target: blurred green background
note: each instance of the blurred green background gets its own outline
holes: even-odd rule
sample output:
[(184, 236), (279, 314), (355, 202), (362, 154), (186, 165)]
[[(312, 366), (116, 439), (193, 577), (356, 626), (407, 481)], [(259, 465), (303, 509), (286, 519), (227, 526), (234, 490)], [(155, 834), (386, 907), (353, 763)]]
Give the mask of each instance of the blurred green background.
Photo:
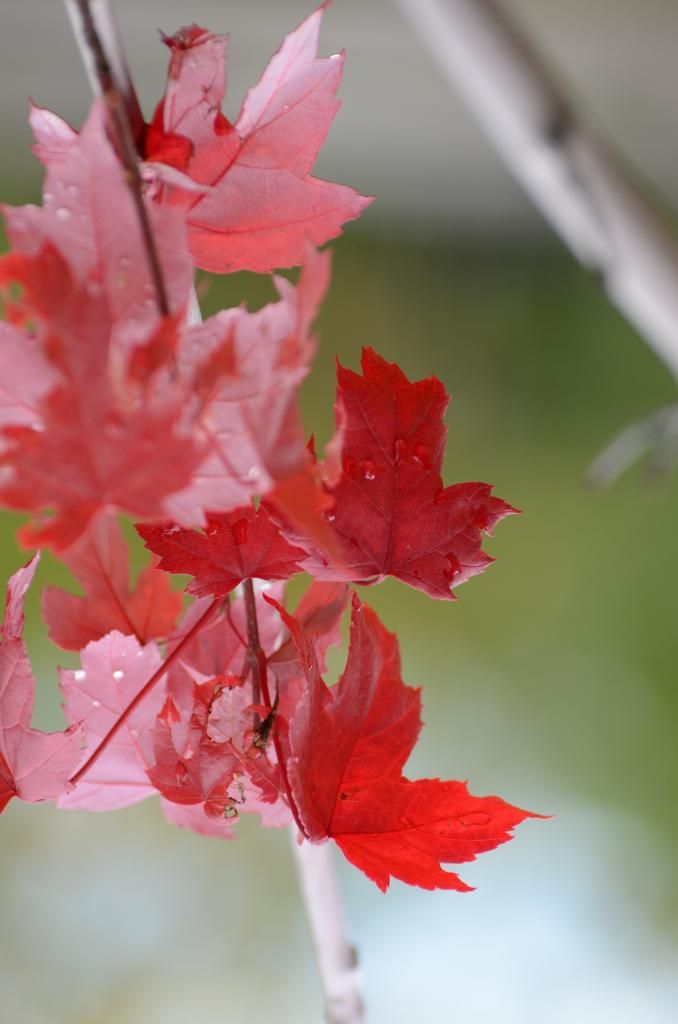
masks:
[[(675, 383), (646, 346), (609, 306), (596, 285), (543, 233), (528, 237), (426, 230), (369, 215), (334, 245), (334, 283), (317, 325), (320, 352), (303, 394), (304, 422), (322, 443), (331, 430), (335, 357), (357, 369), (361, 345), (370, 344), (414, 378), (437, 374), (453, 396), (445, 480), (486, 479), (524, 514), (503, 522), (488, 546), (498, 563), (459, 589), (459, 602), (442, 604), (391, 581), (364, 594), (400, 638), (406, 682), (423, 685), (425, 730), (409, 774), (468, 779), (472, 792), (496, 794), (554, 819), (523, 824), (512, 843), (461, 870), (477, 891), (467, 895), (423, 892), (395, 884), (386, 896), (347, 865), (338, 863), (352, 933), (360, 950), (371, 1022), (393, 1024), (417, 1019), (482, 1024), (501, 1018), (507, 1024), (674, 1024), (678, 1011), (678, 882), (674, 866), (678, 827), (678, 641), (676, 601), (678, 479), (653, 479), (639, 466), (606, 491), (587, 490), (584, 479), (591, 460), (617, 431), (675, 398)], [(153, 801), (109, 816), (68, 813), (12, 802), (0, 821), (0, 1018), (30, 1024), (210, 1024), (215, 1021), (297, 1024), (322, 1020), (322, 1006), (286, 835), (243, 821), (233, 844), (207, 840), (166, 826)], [(30, 600), (28, 640), (40, 688), (36, 725), (54, 727), (59, 721), (55, 666), (65, 660), (50, 648), (38, 619), (36, 588)], [(205, 312), (246, 299), (254, 306), (273, 297), (269, 282), (239, 275), (206, 285)], [(0, 555), (3, 580), (27, 558), (12, 541), (18, 517), (5, 515)], [(2, 197), (13, 202), (36, 200), (36, 177), (2, 181)], [(67, 578), (49, 558), (43, 559), (38, 582)]]

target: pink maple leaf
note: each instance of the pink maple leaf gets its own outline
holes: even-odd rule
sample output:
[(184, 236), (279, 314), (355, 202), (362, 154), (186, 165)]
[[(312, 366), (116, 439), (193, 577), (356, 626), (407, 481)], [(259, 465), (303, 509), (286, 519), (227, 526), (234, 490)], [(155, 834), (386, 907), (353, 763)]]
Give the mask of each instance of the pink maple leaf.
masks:
[[(79, 760), (83, 763), (162, 663), (160, 652), (154, 642), (142, 647), (135, 637), (112, 631), (106, 636), (87, 645), (81, 653), (79, 670), (60, 670), (60, 681), (66, 717), (71, 722), (82, 721), (85, 727), (86, 753), (82, 753)], [(147, 776), (139, 744), (150, 743), (148, 736), (165, 699), (166, 692), (162, 680), (139, 704), (99, 758), (72, 790), (60, 799), (59, 806), (65, 809), (104, 811), (124, 807), (153, 795), (156, 791)]]
[(146, 158), (176, 167), (205, 189), (203, 194), (188, 193), (168, 183), (160, 192), (165, 202), (188, 204), (189, 243), (194, 262), (202, 268), (219, 272), (245, 269), (266, 273), (277, 267), (301, 264), (308, 241), (318, 246), (339, 234), (343, 223), (358, 216), (371, 200), (344, 186), (311, 177), (310, 172), (337, 110), (336, 92), (342, 76), (343, 55), (317, 58), (318, 33), (325, 3), (287, 36), (257, 85), (249, 91), (234, 126), (220, 112), (226, 85), (224, 66), (226, 39), (193, 25), (164, 40), (172, 51), (166, 91), (146, 135)]
[(15, 795), (24, 801), (35, 802), (57, 798), (66, 791), (69, 778), (81, 757), (83, 730), (80, 724), (74, 724), (63, 732), (46, 733), (30, 727), (35, 697), (35, 682), (23, 639), (25, 594), (33, 578), (38, 560), (37, 554), (30, 563), (12, 576), (7, 587), (6, 610), (0, 640), (0, 812)]

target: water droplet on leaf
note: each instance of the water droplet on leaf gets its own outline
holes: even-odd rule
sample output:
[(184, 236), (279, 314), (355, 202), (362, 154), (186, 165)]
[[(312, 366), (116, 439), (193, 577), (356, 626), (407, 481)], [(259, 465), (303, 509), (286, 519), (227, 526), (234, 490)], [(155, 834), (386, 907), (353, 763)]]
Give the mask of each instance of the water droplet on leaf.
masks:
[(451, 580), (458, 574), (461, 569), (461, 565), (457, 558), (451, 554), (446, 555), (446, 562), (447, 564), (444, 570), (444, 575)]
[(427, 446), (421, 443), (417, 443), (414, 448), (413, 453), (414, 458), (424, 469), (429, 470), (431, 467), (431, 454)]
[(396, 465), (401, 464), (406, 458), (408, 453), (406, 442), (401, 438), (397, 438), (394, 444), (394, 456)]
[(232, 530), (235, 542), (239, 545), (244, 544), (247, 540), (249, 524), (247, 520), (243, 518), (235, 522), (232, 527)]
[(123, 670), (118, 669), (113, 671), (113, 677), (114, 679), (119, 681), (120, 680), (124, 677), (124, 673)]
[(486, 812), (472, 812), (459, 816), (457, 819), (460, 824), (465, 827), (480, 826), (488, 824), (491, 820), (491, 815)]

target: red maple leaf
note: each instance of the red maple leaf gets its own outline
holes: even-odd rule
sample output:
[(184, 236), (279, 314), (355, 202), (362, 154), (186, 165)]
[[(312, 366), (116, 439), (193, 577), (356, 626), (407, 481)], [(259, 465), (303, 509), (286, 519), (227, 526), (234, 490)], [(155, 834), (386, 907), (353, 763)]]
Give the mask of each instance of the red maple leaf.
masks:
[(79, 650), (113, 630), (135, 637), (141, 643), (170, 636), (181, 608), (181, 594), (171, 591), (167, 575), (154, 566), (148, 566), (140, 573), (134, 587), (130, 587), (128, 551), (117, 517), (109, 513), (101, 515), (77, 543), (63, 553), (62, 560), (85, 590), (84, 596), (73, 595), (60, 588), (51, 586), (44, 589), (41, 596), (42, 613), (52, 641), (64, 649)]
[(66, 791), (68, 780), (81, 757), (82, 727), (76, 723), (63, 732), (45, 733), (30, 727), (35, 696), (35, 683), (23, 639), (24, 615), (23, 608), (25, 595), (34, 575), (38, 560), (37, 554), (30, 563), (12, 576), (7, 587), (6, 610), (0, 640), (0, 812), (14, 796), (29, 802), (36, 802), (55, 798)]
[(188, 574), (194, 577), (187, 588), (188, 592), (197, 596), (213, 595), (217, 597), (225, 596), (246, 579), (283, 580), (302, 571), (297, 560), (304, 557), (305, 551), (288, 544), (264, 507), (255, 510), (251, 505), (223, 514), (208, 514), (207, 523), (203, 531), (183, 529), (175, 524), (138, 524), (137, 529), (147, 548), (160, 557), (159, 567), (168, 572)]
[[(368, 347), (362, 357), (363, 376), (338, 365), (337, 426), (342, 438), (342, 474), (338, 482), (325, 485), (334, 505), (326, 514), (340, 548), (341, 562), (333, 564), (319, 551), (304, 561), (304, 568), (316, 578), (375, 583), (390, 575), (439, 599), (454, 599), (453, 587), (482, 572), (494, 560), (481, 550), (482, 533), (489, 533), (498, 521), (517, 510), (491, 494), (492, 486), (476, 482), (443, 487), (441, 472), (446, 434), (443, 417), (449, 399), (436, 377), (412, 383), (397, 365), (388, 363)], [(285, 530), (291, 542), (312, 549), (313, 544), (292, 526)]]
[(311, 177), (310, 172), (339, 105), (335, 97), (342, 75), (343, 55), (317, 59), (317, 41), (324, 4), (287, 36), (257, 85), (249, 91), (234, 126), (220, 112), (226, 85), (224, 65), (226, 39), (194, 25), (163, 39), (172, 51), (166, 91), (146, 135), (146, 158), (181, 170), (189, 180), (203, 187), (202, 195), (178, 187), (175, 173), (160, 190), (164, 202), (188, 204), (189, 245), (196, 265), (217, 272), (245, 269), (265, 273), (274, 268), (302, 263), (307, 242), (320, 245), (339, 234), (343, 223), (358, 216), (371, 200), (344, 186)]
[(349, 860), (385, 891), (392, 877), (420, 887), (465, 890), (469, 888), (457, 875), (443, 869), (441, 864), (466, 862), (510, 839), (510, 830), (531, 815), (496, 798), (470, 796), (464, 783), (430, 779), (410, 781), (400, 774), (421, 730), (419, 690), (405, 686), (401, 679), (398, 647), (395, 637), (384, 629), (374, 613), (354, 596), (349, 653), (346, 668), (337, 686), (330, 690), (322, 681), (313, 649), (296, 621), (279, 609), (296, 642), (309, 685), (289, 722), (289, 753), (287, 769), (300, 819), (311, 842), (333, 838)]

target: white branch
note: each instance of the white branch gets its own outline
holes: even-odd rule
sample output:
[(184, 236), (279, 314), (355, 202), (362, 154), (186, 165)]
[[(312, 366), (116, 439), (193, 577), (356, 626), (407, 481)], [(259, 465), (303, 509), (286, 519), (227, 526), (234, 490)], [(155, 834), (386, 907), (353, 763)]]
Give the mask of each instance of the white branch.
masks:
[(332, 858), (330, 842), (320, 845), (297, 841), (298, 830), (292, 827), (292, 842), (300, 883), (325, 998), (327, 1021), (331, 1024), (361, 1024), (365, 1021), (356, 951), (347, 938), (342, 906)]
[(510, 169), (548, 221), (582, 263), (600, 275), (610, 299), (678, 378), (678, 243), (650, 202), (644, 197), (621, 162), (575, 117), (554, 79), (529, 41), (517, 30), (495, 0), (395, 0), (446, 76), (458, 89)]

